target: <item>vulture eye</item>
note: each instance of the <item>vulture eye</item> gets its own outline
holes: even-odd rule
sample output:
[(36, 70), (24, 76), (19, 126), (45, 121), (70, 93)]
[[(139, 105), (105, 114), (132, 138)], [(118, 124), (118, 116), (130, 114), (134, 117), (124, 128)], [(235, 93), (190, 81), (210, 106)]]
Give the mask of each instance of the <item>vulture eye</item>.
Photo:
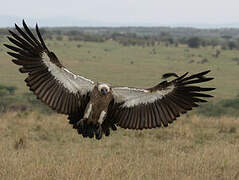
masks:
[(106, 95), (108, 91), (107, 90), (106, 88), (102, 88), (101, 90), (101, 94)]

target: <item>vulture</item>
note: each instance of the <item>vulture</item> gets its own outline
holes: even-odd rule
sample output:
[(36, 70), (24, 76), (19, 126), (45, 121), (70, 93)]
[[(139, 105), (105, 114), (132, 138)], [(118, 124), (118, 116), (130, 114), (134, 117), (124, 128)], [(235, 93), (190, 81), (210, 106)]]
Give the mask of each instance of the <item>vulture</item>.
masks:
[(188, 72), (180, 76), (174, 73), (165, 74), (165, 78), (172, 76), (176, 77), (170, 81), (165, 80), (150, 88), (135, 88), (119, 86), (112, 86), (106, 83), (99, 82), (95, 82), (82, 76), (74, 74), (65, 67), (59, 60), (55, 53), (49, 50), (42, 37), (37, 24), (36, 25), (36, 32), (32, 32), (23, 20), (23, 29), (15, 24), (16, 31), (9, 30), (10, 36), (7, 37), (13, 45), (3, 44), (12, 51), (7, 53), (14, 58), (12, 62), (20, 66), (19, 72), (28, 74), (25, 81), (30, 90), (35, 94), (37, 98), (54, 110), (59, 113), (68, 115), (69, 122), (78, 133), (85, 137), (100, 139), (104, 136), (110, 136), (110, 130), (117, 130), (117, 126), (126, 129), (133, 129), (137, 130), (157, 128), (162, 126), (166, 127), (177, 119), (176, 118), (190, 110), (194, 107), (198, 107), (198, 103), (208, 102), (204, 98), (214, 97), (206, 93), (216, 88), (201, 87), (196, 85), (199, 83), (208, 82), (214, 78), (205, 76), (211, 71), (209, 70), (188, 76)]

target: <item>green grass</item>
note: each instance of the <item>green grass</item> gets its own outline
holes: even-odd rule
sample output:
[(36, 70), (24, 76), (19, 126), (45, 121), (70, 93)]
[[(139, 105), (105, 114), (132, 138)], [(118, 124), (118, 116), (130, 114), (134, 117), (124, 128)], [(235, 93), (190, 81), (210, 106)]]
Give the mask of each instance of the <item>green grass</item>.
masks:
[[(239, 52), (235, 50), (222, 50), (218, 59), (214, 57), (216, 50), (211, 47), (192, 49), (182, 45), (178, 47), (171, 46), (167, 47), (162, 44), (159, 46), (142, 48), (138, 46), (132, 47), (124, 47), (113, 41), (109, 41), (102, 43), (98, 43), (75, 41), (68, 41), (64, 39), (63, 41), (47, 41), (49, 49), (55, 52), (63, 64), (70, 70), (77, 74), (79, 74), (95, 81), (107, 82), (113, 85), (123, 85), (141, 87), (151, 87), (159, 82), (162, 74), (168, 72), (174, 72), (181, 74), (188, 71), (192, 73), (210, 69), (213, 72), (209, 75), (216, 79), (208, 83), (209, 86), (216, 87), (216, 91), (212, 93), (215, 97), (214, 100), (217, 100), (227, 98), (233, 98), (239, 94), (239, 85), (238, 81), (239, 67), (235, 61), (232, 61), (232, 59), (239, 56)], [(18, 67), (10, 61), (11, 57), (6, 54), (7, 49), (5, 47), (1, 47), (0, 56), (0, 70), (1, 74), (0, 83), (3, 84), (17, 86), (18, 90), (17, 93), (20, 94), (28, 91), (23, 81), (26, 76), (18, 72)], [(199, 63), (205, 58), (207, 58), (209, 62), (203, 64)], [(5, 37), (1, 42), (8, 43)], [(151, 53), (154, 47), (156, 51), (156, 54)], [(80, 48), (77, 48), (78, 43), (82, 45)], [(190, 63), (188, 62), (194, 59), (194, 63)], [(134, 64), (130, 64), (132, 60)]]

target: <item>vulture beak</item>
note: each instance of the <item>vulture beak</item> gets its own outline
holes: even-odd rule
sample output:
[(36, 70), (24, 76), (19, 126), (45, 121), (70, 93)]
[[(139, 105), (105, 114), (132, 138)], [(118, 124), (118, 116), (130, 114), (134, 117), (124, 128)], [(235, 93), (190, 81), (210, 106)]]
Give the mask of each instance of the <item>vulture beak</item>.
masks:
[(102, 88), (101, 91), (101, 92), (102, 95), (106, 95), (107, 93), (107, 89), (106, 88)]

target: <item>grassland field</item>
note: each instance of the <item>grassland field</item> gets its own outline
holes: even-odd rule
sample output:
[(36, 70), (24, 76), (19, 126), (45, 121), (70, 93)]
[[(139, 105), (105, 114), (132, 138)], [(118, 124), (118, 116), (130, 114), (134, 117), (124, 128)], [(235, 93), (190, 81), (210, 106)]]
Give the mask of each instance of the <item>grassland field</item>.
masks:
[[(132, 131), (120, 129), (101, 141), (84, 139), (77, 134), (68, 123), (65, 115), (44, 115), (37, 112), (26, 113), (11, 112), (0, 115), (0, 179), (136, 179), (239, 179), (239, 118), (226, 116), (215, 118), (194, 115), (190, 113), (183, 116), (167, 128), (141, 131)], [(186, 72), (194, 73), (210, 69), (212, 71), (209, 75), (216, 78), (212, 81), (204, 84), (205, 86), (218, 88), (210, 94), (216, 96), (210, 101), (216, 101), (231, 98), (238, 98), (239, 92), (239, 65), (232, 59), (239, 58), (239, 50), (223, 50), (219, 48), (205, 47), (194, 49), (181, 45), (177, 47), (161, 45), (153, 47), (144, 47), (135, 46), (125, 47), (111, 40), (101, 43), (69, 41), (65, 38), (61, 41), (52, 40), (47, 42), (49, 49), (55, 52), (63, 64), (74, 73), (79, 74), (95, 81), (107, 82), (113, 85), (126, 85), (132, 87), (151, 87), (161, 81), (161, 74), (168, 72), (175, 72), (179, 74)], [(11, 62), (11, 57), (6, 54), (7, 49), (1, 45), (0, 46), (0, 84), (16, 86), (18, 89), (15, 95), (19, 96), (28, 91), (24, 83), (26, 75), (18, 73), (18, 67)], [(5, 37), (0, 39), (0, 44), (8, 42)], [(221, 52), (218, 58), (214, 56), (218, 48)], [(201, 63), (206, 58), (207, 62)], [(80, 49), (76, 46), (80, 44)]]
[[(210, 86), (216, 87), (218, 89), (212, 94), (215, 96), (214, 100), (236, 97), (239, 93), (239, 84), (238, 82), (239, 66), (237, 62), (232, 60), (239, 57), (239, 50), (220, 50), (221, 54), (218, 58), (214, 57), (217, 48), (207, 47), (196, 48), (194, 49), (180, 44), (179, 47), (169, 46), (167, 47), (162, 44), (154, 47), (145, 47), (135, 46), (125, 47), (113, 41), (107, 41), (103, 43), (99, 43), (75, 41), (69, 41), (65, 39), (61, 41), (52, 40), (47, 42), (49, 49), (56, 53), (58, 57), (65, 66), (74, 73), (79, 74), (95, 81), (107, 82), (113, 85), (123, 85), (139, 87), (151, 87), (161, 81), (161, 74), (168, 72), (175, 72), (179, 74), (182, 74), (186, 72), (194, 73), (210, 69), (212, 72), (209, 74), (216, 79), (210, 82)], [(26, 75), (18, 73), (18, 67), (11, 62), (11, 58), (7, 53), (7, 48), (0, 46), (0, 68), (1, 76), (0, 83), (4, 84), (17, 86), (18, 90), (18, 93), (28, 92), (28, 91), (23, 81)], [(0, 44), (9, 43), (6, 38), (1, 38)], [(206, 59), (209, 61), (202, 64), (202, 59)], [(80, 44), (80, 49), (76, 46)]]

